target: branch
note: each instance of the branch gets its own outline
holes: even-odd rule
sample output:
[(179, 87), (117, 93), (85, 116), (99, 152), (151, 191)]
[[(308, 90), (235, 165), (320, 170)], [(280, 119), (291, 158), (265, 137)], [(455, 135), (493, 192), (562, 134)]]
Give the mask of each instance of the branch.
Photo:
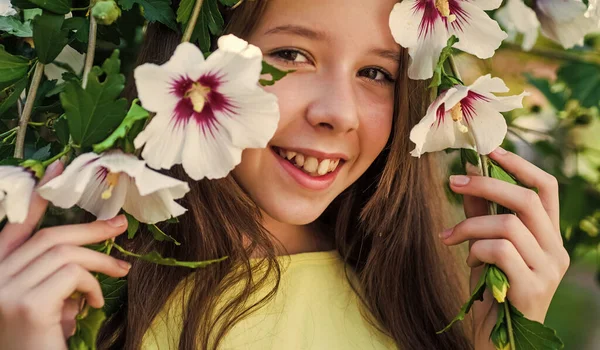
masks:
[(201, 12), (201, 8), (203, 3), (203, 0), (197, 0), (195, 6), (188, 22), (184, 33), (181, 42), (188, 42), (190, 41), (192, 36), (198, 20)]
[(27, 99), (20, 118), (17, 133), (14, 155), (15, 158), (24, 158), (24, 145), (27, 128), (33, 109), (36, 98), (37, 92), (43, 76), (45, 65), (37, 61), (35, 70), (30, 87), (27, 95)]

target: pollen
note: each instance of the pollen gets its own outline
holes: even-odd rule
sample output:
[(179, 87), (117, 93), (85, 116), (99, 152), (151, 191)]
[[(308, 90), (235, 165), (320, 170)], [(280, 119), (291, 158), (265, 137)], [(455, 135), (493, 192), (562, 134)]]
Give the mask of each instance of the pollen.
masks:
[(101, 198), (105, 200), (111, 198), (113, 190), (118, 183), (120, 173), (109, 173), (105, 179), (107, 183), (110, 187), (102, 193)]
[(456, 16), (455, 15), (450, 13), (450, 7), (449, 0), (435, 0), (435, 6), (439, 12), (442, 17), (446, 17), (448, 21), (448, 23), (450, 23), (456, 20)]
[(458, 128), (461, 133), (467, 133), (469, 130), (467, 126), (462, 123), (464, 116), (461, 103), (459, 101), (450, 111), (450, 115), (451, 113), (452, 120), (458, 124)]
[(195, 81), (190, 89), (186, 92), (185, 97), (190, 99), (192, 103), (194, 111), (198, 113), (202, 112), (207, 101), (208, 95), (211, 91), (211, 89)]

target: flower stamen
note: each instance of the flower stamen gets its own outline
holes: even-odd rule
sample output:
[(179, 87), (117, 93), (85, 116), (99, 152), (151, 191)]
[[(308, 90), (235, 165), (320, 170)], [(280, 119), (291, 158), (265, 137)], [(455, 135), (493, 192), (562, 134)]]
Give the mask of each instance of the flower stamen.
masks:
[(450, 13), (450, 7), (449, 0), (435, 0), (435, 6), (441, 15), (442, 17), (446, 17), (449, 24), (456, 20), (456, 15)]
[(118, 183), (120, 173), (109, 173), (106, 178), (106, 180), (107, 184), (108, 182), (109, 188), (102, 193), (101, 198), (105, 200), (111, 198), (113, 190)]
[(190, 89), (186, 92), (185, 97), (191, 100), (193, 106), (193, 110), (197, 113), (201, 113), (207, 101), (208, 95), (212, 90), (208, 87), (204, 86), (198, 82), (195, 82)]
[(458, 123), (458, 127), (460, 132), (463, 133), (467, 133), (469, 130), (467, 126), (462, 123), (464, 116), (462, 108), (462, 105), (459, 101), (450, 111), (451, 116), (453, 121)]

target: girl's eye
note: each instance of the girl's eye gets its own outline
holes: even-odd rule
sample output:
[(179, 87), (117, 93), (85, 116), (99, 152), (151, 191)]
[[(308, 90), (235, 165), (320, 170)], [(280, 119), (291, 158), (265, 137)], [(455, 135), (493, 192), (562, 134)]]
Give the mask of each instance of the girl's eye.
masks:
[(360, 71), (358, 75), (366, 78), (383, 85), (387, 84), (391, 84), (396, 83), (392, 75), (383, 69), (371, 67), (372, 68), (366, 68)]
[(292, 64), (302, 64), (311, 62), (306, 55), (297, 50), (289, 49), (284, 49), (282, 50), (276, 51), (270, 54), (270, 56), (282, 61)]

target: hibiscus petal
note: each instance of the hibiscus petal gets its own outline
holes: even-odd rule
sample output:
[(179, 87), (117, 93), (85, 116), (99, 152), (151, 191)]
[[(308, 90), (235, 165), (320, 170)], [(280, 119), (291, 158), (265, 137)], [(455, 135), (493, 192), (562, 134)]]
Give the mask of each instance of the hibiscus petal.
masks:
[(102, 199), (102, 194), (109, 188), (107, 183), (103, 181), (103, 177), (95, 176), (92, 178), (77, 204), (82, 208), (96, 216), (98, 220), (107, 220), (116, 216), (123, 205), (127, 194), (129, 178), (126, 174), (120, 174), (117, 185), (112, 189), (112, 193), (110, 199)]
[(32, 193), (36, 183), (31, 174), (22, 169), (20, 173), (13, 174), (10, 178), (13, 183), (13, 187), (11, 190), (6, 192), (6, 195), (3, 201), (5, 204), (4, 208), (9, 222), (14, 223), (23, 223), (27, 217)]
[(168, 190), (160, 190), (144, 196), (140, 194), (136, 185), (132, 183), (124, 204), (123, 209), (134, 217), (139, 221), (144, 223), (153, 224), (184, 214), (187, 210), (175, 202)]
[(504, 0), (465, 0), (485, 11), (490, 11), (496, 9), (500, 7), (503, 1)]
[(582, 45), (584, 37), (591, 30), (598, 25), (597, 20), (593, 18), (588, 18), (584, 16), (586, 9), (584, 5), (576, 1), (562, 1), (561, 11), (557, 11), (554, 5), (544, 7), (544, 4), (540, 3), (536, 11), (541, 24), (541, 30), (543, 35), (561, 44), (564, 48), (569, 49), (576, 45)]
[[(223, 36), (219, 40), (220, 45), (219, 49), (209, 56), (203, 68), (204, 72), (216, 72), (221, 79), (219, 80), (242, 87), (250, 87), (257, 86), (262, 69), (262, 53), (255, 45), (249, 45), (244, 41), (228, 35), (229, 40), (223, 40)], [(245, 45), (244, 49), (240, 48), (239, 45)]]
[(181, 198), (189, 191), (189, 187), (186, 182), (167, 176), (147, 168), (145, 168), (140, 174), (135, 177), (135, 181), (136, 189), (141, 196), (146, 196), (154, 192), (162, 190), (166, 191), (171, 194), (171, 198), (177, 199)]
[(140, 175), (145, 169), (145, 163), (134, 156), (130, 154), (126, 154), (119, 151), (114, 151), (102, 154), (101, 158), (98, 160), (97, 165), (106, 168), (109, 172), (116, 173), (125, 173), (131, 177), (135, 177)]
[(521, 94), (516, 96), (512, 96), (496, 97), (489, 102), (493, 108), (500, 112), (506, 112), (523, 107), (523, 98), (527, 96), (531, 96), (529, 92), (524, 92)]
[(506, 85), (503, 80), (497, 77), (492, 78), (490, 74), (488, 74), (478, 78), (473, 84), (468, 87), (468, 90), (471, 90), (485, 96), (490, 96), (490, 93), (504, 93), (509, 91), (509, 89)]
[(508, 0), (507, 4), (499, 10), (497, 11), (495, 16), (499, 23), (507, 29), (509, 36), (509, 40), (514, 41), (516, 37), (516, 33), (523, 33), (522, 48), (523, 50), (527, 51), (531, 50), (536, 43), (540, 26), (540, 23), (534, 10), (527, 6), (520, 0)]
[(499, 146), (500, 146), (506, 135), (507, 131), (507, 126), (505, 118), (488, 102), (480, 101), (474, 101), (472, 103), (475, 115), (469, 122), (468, 126), (471, 132), (470, 132), (474, 137), (478, 153), (485, 155), (490, 153)]
[(167, 70), (160, 66), (153, 64), (145, 64), (138, 67), (134, 70), (134, 76), (139, 99), (143, 107), (151, 112), (172, 111), (179, 100), (177, 96), (172, 93), (172, 86), (174, 81), (179, 78), (179, 74)]
[(454, 47), (483, 59), (492, 57), (503, 40), (507, 38), (507, 34), (499, 27), (498, 23), (489, 17), (485, 12), (475, 5), (465, 2), (461, 2), (460, 7), (464, 12), (456, 12), (457, 19), (449, 25), (450, 34), (456, 35), (460, 41)]
[(182, 152), (185, 139), (185, 131), (186, 125), (182, 123), (178, 124), (170, 115), (164, 114), (157, 114), (143, 131), (134, 139), (134, 147), (139, 148), (144, 147), (142, 156), (149, 166), (155, 169), (170, 169), (173, 165), (182, 163)]
[(170, 72), (175, 73), (178, 75), (186, 75), (187, 72), (195, 67), (200, 66), (204, 63), (205, 59), (203, 54), (199, 48), (193, 44), (188, 42), (185, 42), (178, 45), (171, 59), (162, 66), (162, 68)]

